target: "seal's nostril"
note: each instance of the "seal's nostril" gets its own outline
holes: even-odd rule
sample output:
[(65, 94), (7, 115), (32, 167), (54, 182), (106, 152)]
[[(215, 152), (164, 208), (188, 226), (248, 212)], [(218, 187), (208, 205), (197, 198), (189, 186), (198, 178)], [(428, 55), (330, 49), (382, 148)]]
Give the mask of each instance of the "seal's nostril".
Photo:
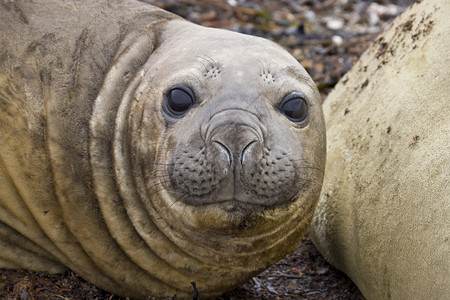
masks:
[(230, 150), (225, 145), (218, 141), (212, 141), (215, 143), (219, 145), (222, 150), (224, 150), (227, 155), (229, 163), (229, 166), (231, 166), (233, 159), (232, 154)]
[(257, 143), (255, 142), (257, 141), (253, 140), (244, 147), (240, 155), (240, 162), (242, 166), (244, 163), (245, 158), (246, 154), (250, 153), (249, 152), (249, 150), (254, 143)]

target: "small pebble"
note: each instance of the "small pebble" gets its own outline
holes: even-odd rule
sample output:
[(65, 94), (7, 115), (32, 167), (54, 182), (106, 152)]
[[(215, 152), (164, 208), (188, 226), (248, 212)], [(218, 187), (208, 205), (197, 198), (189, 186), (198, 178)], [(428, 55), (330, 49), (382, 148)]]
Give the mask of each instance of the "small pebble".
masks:
[(340, 18), (330, 18), (327, 22), (326, 24), (327, 28), (331, 29), (332, 30), (339, 30), (343, 28), (344, 26), (344, 20)]
[(343, 45), (343, 38), (341, 36), (337, 35), (333, 35), (332, 38), (332, 42), (335, 46), (339, 46)]
[(315, 22), (316, 20), (316, 14), (311, 10), (307, 10), (309, 11), (305, 11), (304, 16), (308, 22)]

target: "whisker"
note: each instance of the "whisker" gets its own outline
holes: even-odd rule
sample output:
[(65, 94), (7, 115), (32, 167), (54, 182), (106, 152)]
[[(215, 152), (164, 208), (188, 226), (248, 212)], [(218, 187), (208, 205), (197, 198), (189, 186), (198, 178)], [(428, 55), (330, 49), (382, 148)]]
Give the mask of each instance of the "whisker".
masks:
[(162, 178), (166, 178), (166, 175), (162, 174), (163, 175), (157, 175), (149, 174), (143, 177), (146, 179), (153, 179)]
[(257, 61), (259, 62), (262, 68), (261, 73), (261, 74), (265, 73), (265, 68), (264, 63), (260, 60), (258, 59)]
[(152, 163), (153, 165), (168, 166), (172, 166), (175, 164), (173, 163), (161, 163), (156, 162)]
[[(163, 182), (158, 182), (150, 186), (149, 185), (149, 189), (156, 193), (165, 189), (163, 184), (168, 183), (168, 181), (161, 181)], [(161, 188), (156, 190), (154, 190), (154, 189), (159, 186), (161, 186)]]

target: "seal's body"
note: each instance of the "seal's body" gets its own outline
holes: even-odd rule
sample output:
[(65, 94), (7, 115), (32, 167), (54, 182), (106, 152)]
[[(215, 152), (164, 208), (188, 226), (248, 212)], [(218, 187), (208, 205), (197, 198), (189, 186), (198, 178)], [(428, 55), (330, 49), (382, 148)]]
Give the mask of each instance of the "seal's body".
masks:
[(310, 236), (321, 253), (334, 265), (349, 275), (367, 299), (447, 299), (450, 294), (450, 117), (450, 87), (448, 83), (450, 76), (450, 63), (448, 52), (450, 45), (450, 22), (448, 15), (450, 5), (449, 1), (429, 0), (417, 2), (395, 20), (390, 28), (380, 36), (336, 87), (325, 101), (324, 110), (327, 122), (328, 156), (322, 193), (311, 228)]
[(221, 30), (203, 28), (162, 10), (134, 1), (49, 1), (42, 5), (23, 1), (2, 3), (0, 13), (0, 203), (0, 266), (57, 272), (70, 268), (99, 286), (122, 295), (143, 298), (150, 295), (160, 297), (172, 295), (178, 290), (177, 298), (189, 297), (191, 290), (190, 282), (195, 281), (202, 297), (217, 295), (247, 280), (294, 249), (310, 222), (320, 190), (325, 159), (325, 135), (319, 94), (310, 78), (296, 60), (276, 45), (266, 40)]

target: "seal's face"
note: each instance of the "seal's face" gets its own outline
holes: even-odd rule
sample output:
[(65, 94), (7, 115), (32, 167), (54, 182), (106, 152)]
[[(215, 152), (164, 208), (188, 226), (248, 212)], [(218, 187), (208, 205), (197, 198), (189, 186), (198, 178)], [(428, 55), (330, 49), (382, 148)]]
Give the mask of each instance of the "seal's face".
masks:
[[(215, 29), (193, 27), (181, 32), (179, 28), (176, 34), (167, 29), (167, 38), (152, 56), (145, 73), (147, 89), (138, 92), (137, 101), (143, 101), (141, 118), (146, 125), (139, 127), (141, 144), (139, 156), (152, 156), (143, 160), (147, 176), (147, 185), (155, 215), (160, 219), (179, 220), (179, 224), (171, 223), (171, 227), (182, 232), (193, 228), (198, 232), (208, 233), (208, 239), (215, 239), (210, 235), (244, 235), (264, 232), (294, 218), (310, 217), (320, 188), (325, 157), (325, 140), (320, 99), (313, 82), (297, 61), (276, 45), (262, 39), (222, 31), (218, 34), (208, 34)], [(151, 136), (155, 144), (145, 144), (145, 134)], [(153, 118), (158, 111), (159, 120)], [(146, 115), (151, 110), (154, 116)]]

